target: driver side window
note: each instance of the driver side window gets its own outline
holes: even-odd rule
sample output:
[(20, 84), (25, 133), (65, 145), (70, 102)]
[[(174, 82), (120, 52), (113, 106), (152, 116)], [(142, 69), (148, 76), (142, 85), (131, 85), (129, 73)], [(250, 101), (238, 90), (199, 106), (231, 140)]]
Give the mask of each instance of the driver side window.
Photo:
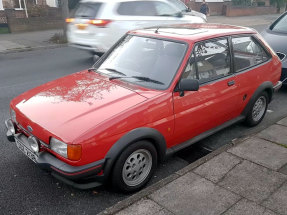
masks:
[(194, 79), (198, 79), (200, 83), (204, 83), (218, 79), (227, 76), (231, 73), (230, 64), (230, 56), (229, 49), (228, 40), (224, 38), (225, 39), (218, 39), (210, 41), (204, 41), (197, 44), (194, 49), (193, 53), (185, 70), (182, 78)]

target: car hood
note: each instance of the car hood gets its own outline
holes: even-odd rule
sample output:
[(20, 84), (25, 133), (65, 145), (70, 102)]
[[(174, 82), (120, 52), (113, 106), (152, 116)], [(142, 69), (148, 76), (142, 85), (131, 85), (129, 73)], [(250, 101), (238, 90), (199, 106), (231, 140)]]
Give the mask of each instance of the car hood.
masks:
[(19, 110), (21, 114), (28, 118), (32, 122), (40, 126), (65, 141), (71, 141), (91, 128), (133, 106), (146, 100), (146, 98), (135, 91), (119, 85), (96, 73), (95, 72), (84, 72), (76, 73), (48, 83), (31, 90), (21, 95), (12, 101), (12, 106), (14, 106)]

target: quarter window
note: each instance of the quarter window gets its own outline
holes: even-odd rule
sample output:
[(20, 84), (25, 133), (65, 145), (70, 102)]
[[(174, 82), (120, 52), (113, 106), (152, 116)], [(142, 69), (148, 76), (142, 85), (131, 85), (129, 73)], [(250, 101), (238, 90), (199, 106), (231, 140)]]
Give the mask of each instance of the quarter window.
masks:
[(154, 3), (157, 11), (157, 15), (160, 16), (172, 16), (179, 12), (180, 12), (180, 10), (176, 10), (167, 4), (162, 2), (159, 2), (155, 1)]
[(192, 79), (198, 79), (200, 83), (204, 83), (221, 78), (227, 76), (231, 73), (230, 66), (230, 59), (229, 48), (227, 39), (218, 39), (216, 40), (201, 42), (195, 46), (194, 52), (191, 57), (189, 62), (184, 72), (182, 77)]
[(253, 38), (249, 36), (250, 37), (244, 37), (232, 38), (232, 41), (234, 56), (235, 72), (238, 72), (250, 67), (254, 66), (266, 61), (269, 58), (267, 54), (260, 44), (257, 43)]

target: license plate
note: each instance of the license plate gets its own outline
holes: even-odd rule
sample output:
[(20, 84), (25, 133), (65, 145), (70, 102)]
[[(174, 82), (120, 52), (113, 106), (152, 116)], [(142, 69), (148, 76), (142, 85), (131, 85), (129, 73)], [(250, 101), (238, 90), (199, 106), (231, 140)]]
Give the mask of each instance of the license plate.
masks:
[(79, 30), (85, 30), (87, 26), (87, 24), (78, 24), (77, 27)]
[(16, 145), (18, 148), (19, 149), (29, 158), (34, 162), (36, 163), (36, 160), (38, 156), (29, 149), (21, 142), (17, 139), (15, 138)]

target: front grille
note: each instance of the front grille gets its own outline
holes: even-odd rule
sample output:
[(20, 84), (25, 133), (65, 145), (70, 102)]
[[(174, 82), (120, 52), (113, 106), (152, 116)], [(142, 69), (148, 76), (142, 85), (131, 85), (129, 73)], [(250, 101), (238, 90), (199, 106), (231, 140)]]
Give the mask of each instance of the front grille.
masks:
[(282, 62), (285, 58), (287, 56), (285, 54), (280, 52), (276, 52), (276, 53)]

